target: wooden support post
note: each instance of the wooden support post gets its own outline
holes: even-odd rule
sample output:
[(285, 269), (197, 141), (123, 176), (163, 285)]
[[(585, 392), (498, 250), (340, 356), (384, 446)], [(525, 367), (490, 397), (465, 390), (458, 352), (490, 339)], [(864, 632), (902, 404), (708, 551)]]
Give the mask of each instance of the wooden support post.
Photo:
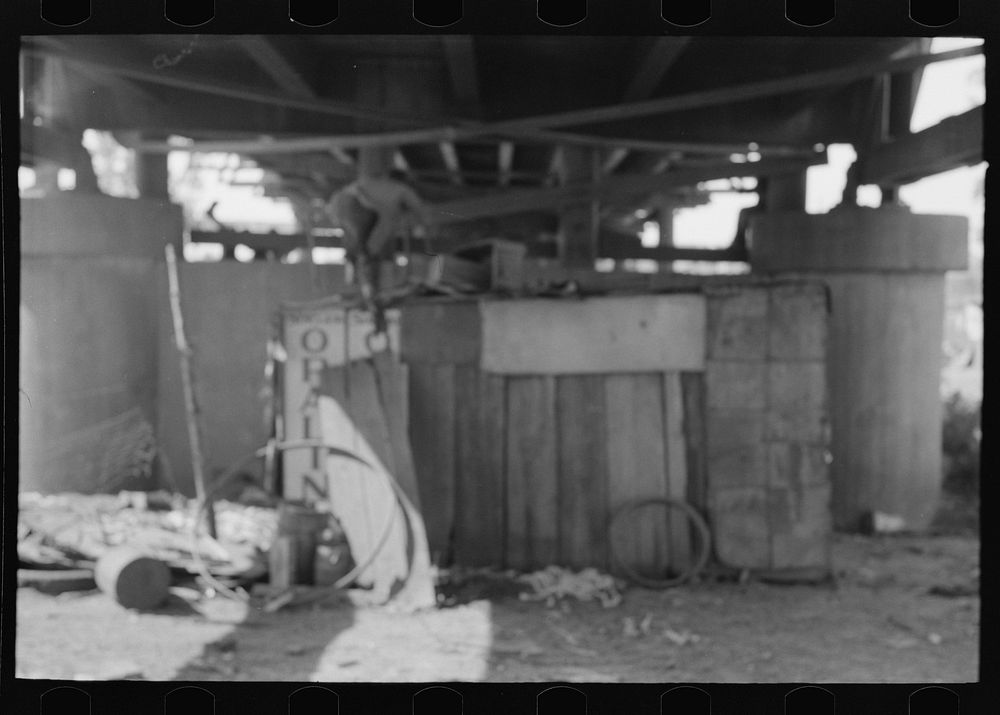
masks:
[[(72, 155), (69, 159), (69, 167), (75, 171), (75, 191), (89, 193), (101, 193), (93, 166), (92, 158), (88, 150), (78, 141), (73, 148)], [(78, 138), (82, 136), (82, 131), (75, 133)]]
[[(596, 198), (588, 201), (572, 203), (563, 208), (560, 218), (560, 256), (566, 266), (581, 267), (592, 267), (597, 256), (598, 242), (599, 204)], [(599, 152), (572, 146), (564, 146), (562, 150), (561, 183), (565, 185), (598, 181), (601, 169)]]
[(176, 345), (180, 358), (180, 364), (193, 473), (197, 498), (199, 503), (205, 509), (209, 534), (214, 539), (217, 535), (215, 518), (211, 497), (207, 492), (204, 473), (204, 462), (201, 446), (197, 404), (194, 389), (194, 381), (191, 360), (192, 351), (186, 340), (183, 321), (177, 265), (174, 244), (168, 243), (165, 248), (168, 277), (169, 293)]
[(807, 177), (806, 170), (797, 173), (776, 175), (757, 180), (763, 182), (763, 200), (765, 211), (805, 211)]
[(656, 206), (656, 217), (659, 227), (659, 246), (664, 247), (674, 246), (673, 234), (674, 220), (674, 212), (677, 206), (676, 199), (661, 194), (657, 199)]
[(136, 183), (140, 197), (169, 199), (169, 178), (166, 154), (157, 154), (142, 152), (136, 152), (135, 163)]

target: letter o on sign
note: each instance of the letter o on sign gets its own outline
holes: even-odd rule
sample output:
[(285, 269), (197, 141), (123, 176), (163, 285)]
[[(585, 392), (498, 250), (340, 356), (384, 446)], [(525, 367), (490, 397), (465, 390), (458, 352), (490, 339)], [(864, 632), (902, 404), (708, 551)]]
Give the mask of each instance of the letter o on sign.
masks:
[(301, 345), (307, 351), (313, 353), (318, 353), (324, 351), (328, 344), (328, 337), (325, 332), (317, 328), (311, 328), (303, 333), (301, 339)]

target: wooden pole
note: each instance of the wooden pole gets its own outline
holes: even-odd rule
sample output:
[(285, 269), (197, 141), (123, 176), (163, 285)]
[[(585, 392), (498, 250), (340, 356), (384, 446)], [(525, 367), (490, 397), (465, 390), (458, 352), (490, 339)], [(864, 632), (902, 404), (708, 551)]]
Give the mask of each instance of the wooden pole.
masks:
[(165, 248), (168, 276), (169, 293), (176, 346), (180, 355), (180, 365), (194, 480), (197, 499), (205, 509), (210, 537), (216, 538), (217, 534), (214, 511), (211, 501), (207, 495), (205, 481), (196, 403), (191, 362), (192, 351), (186, 340), (183, 322), (176, 257), (173, 244), (168, 243)]

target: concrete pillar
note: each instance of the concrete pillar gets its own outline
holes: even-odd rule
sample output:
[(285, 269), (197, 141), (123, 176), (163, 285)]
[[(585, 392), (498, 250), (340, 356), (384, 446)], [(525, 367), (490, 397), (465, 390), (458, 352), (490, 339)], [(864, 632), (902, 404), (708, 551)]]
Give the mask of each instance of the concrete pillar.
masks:
[(169, 200), (167, 154), (158, 154), (137, 152), (135, 158), (136, 185), (142, 198)]
[(830, 289), (831, 309), (828, 356), (831, 409), (833, 507), (835, 528), (856, 531), (867, 513), (876, 511), (903, 516), (909, 528), (922, 529), (929, 525), (937, 507), (942, 476), (942, 410), (939, 392), (942, 348), (945, 272), (967, 267), (967, 221), (962, 217), (912, 214), (903, 207), (842, 208), (823, 215), (807, 215), (797, 211), (766, 213), (753, 218), (750, 227), (750, 261), (754, 272), (823, 279)]
[(162, 206), (155, 202), (70, 192), (51, 197), (25, 200), (21, 203), (20, 390), (20, 489), (52, 493), (62, 491), (94, 492), (154, 486), (147, 482), (101, 482), (98, 477), (118, 480), (127, 476), (119, 469), (131, 444), (101, 444), (120, 417), (138, 407), (147, 423), (155, 423), (156, 410), (158, 310), (163, 244), (179, 240), (183, 221), (179, 207)]

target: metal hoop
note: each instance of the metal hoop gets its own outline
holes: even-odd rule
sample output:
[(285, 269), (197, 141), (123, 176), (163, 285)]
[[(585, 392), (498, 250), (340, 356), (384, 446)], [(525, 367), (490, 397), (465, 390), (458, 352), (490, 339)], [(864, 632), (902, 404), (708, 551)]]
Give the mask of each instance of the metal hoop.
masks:
[[(652, 498), (637, 500), (624, 504), (615, 511), (609, 522), (609, 547), (613, 561), (629, 579), (639, 585), (654, 589), (664, 589), (687, 582), (699, 573), (707, 563), (710, 553), (710, 544), (711, 536), (709, 528), (702, 516), (686, 502), (667, 498)], [(631, 517), (640, 509), (652, 505), (659, 505), (682, 513), (685, 517), (685, 522), (693, 525), (697, 534), (697, 550), (691, 565), (685, 570), (672, 578), (664, 579), (651, 578), (638, 573), (616, 550), (613, 532), (616, 523), (626, 521), (625, 517)]]

